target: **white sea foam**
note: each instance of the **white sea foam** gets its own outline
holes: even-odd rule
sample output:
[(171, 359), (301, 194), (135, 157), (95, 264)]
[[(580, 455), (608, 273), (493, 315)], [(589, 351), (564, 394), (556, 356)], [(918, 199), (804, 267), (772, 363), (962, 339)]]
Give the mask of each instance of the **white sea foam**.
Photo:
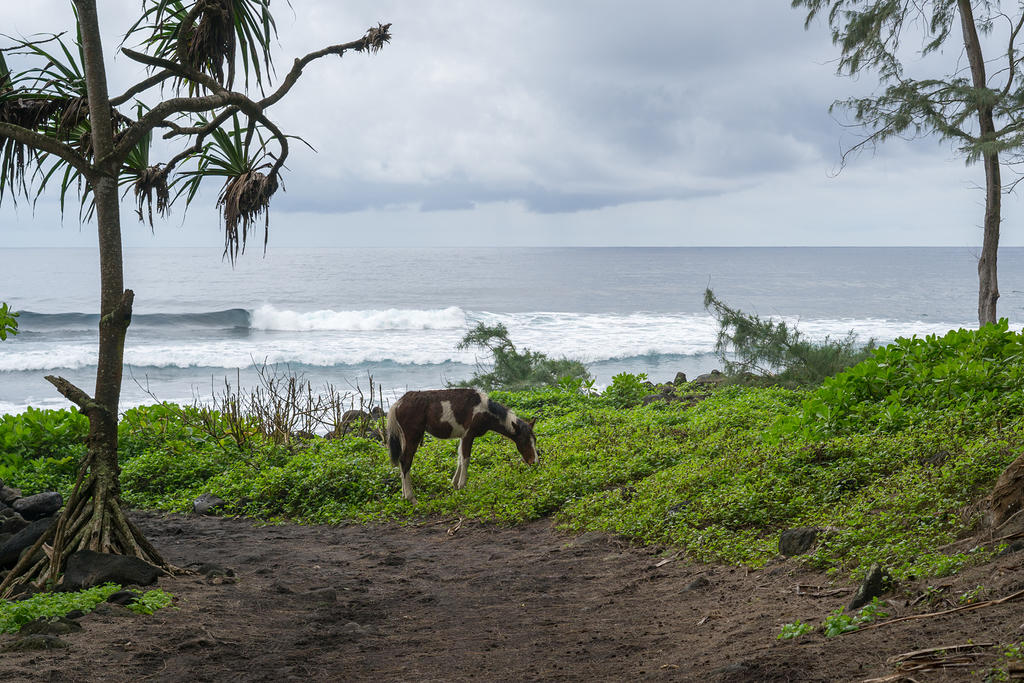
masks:
[[(672, 355), (691, 356), (713, 353), (718, 329), (716, 321), (706, 314), (596, 314), (537, 312), (506, 314), (467, 313), (456, 307), (438, 310), (409, 310), (294, 313), (263, 307), (252, 316), (263, 326), (244, 335), (228, 334), (211, 338), (130, 335), (126, 344), (125, 363), (138, 367), (169, 368), (244, 368), (264, 362), (324, 367), (388, 362), (409, 365), (488, 362), (486, 354), (474, 349), (460, 351), (455, 348), (465, 331), (478, 322), (505, 324), (516, 347), (591, 363), (630, 358)], [(96, 342), (19, 341), (0, 347), (0, 372), (39, 371), (86, 368), (96, 364)], [(883, 344), (897, 337), (946, 332), (950, 324), (872, 320), (806, 319), (795, 322), (810, 339), (839, 338), (854, 330), (862, 341), (874, 338)]]
[(252, 312), (251, 327), (258, 330), (293, 331), (349, 331), (462, 329), (466, 324), (466, 314), (462, 309), (455, 307), (433, 310), (388, 309), (384, 310), (321, 310), (305, 312), (278, 309), (266, 304)]

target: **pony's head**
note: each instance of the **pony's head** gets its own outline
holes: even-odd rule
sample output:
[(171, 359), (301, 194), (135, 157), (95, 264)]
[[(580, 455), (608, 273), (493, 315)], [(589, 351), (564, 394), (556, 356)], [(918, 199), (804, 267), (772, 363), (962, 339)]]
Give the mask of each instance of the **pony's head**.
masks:
[(527, 421), (520, 418), (515, 424), (515, 428), (514, 441), (519, 452), (527, 464), (534, 464), (538, 461), (539, 453), (537, 449), (536, 438), (533, 430), (534, 420)]

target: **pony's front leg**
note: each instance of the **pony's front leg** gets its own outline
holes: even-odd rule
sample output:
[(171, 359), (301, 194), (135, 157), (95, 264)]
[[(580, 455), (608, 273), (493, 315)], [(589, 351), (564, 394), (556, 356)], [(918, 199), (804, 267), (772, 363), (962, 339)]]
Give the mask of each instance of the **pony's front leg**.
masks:
[(473, 440), (473, 437), (466, 436), (460, 439), (458, 450), (459, 459), (456, 471), (452, 479), (452, 486), (456, 489), (461, 489), (466, 485), (468, 477), (468, 467)]

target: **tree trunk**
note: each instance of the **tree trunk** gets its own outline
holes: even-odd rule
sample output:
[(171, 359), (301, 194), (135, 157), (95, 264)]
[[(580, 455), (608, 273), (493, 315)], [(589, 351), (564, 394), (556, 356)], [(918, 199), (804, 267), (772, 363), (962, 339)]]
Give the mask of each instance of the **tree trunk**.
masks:
[[(999, 297), (997, 278), (997, 256), (1001, 219), (1001, 193), (1000, 166), (997, 153), (985, 154), (986, 188), (986, 208), (982, 249), (978, 264), (979, 286), (979, 301), (978, 305), (979, 325), (997, 322), (997, 311), (996, 304)], [(991, 122), (991, 112), (988, 118)]]
[(118, 451), (118, 420), (125, 337), (132, 313), (133, 291), (124, 289), (119, 200), (117, 182), (119, 168), (112, 162), (103, 161), (113, 148), (113, 133), (100, 34), (95, 0), (74, 0), (79, 16), (94, 154), (94, 162), (89, 179), (96, 209), (101, 278), (101, 297), (97, 373), (94, 399), (63, 378), (46, 377), (63, 395), (76, 404), (89, 419), (88, 450), (79, 473), (75, 488), (56, 523), (23, 557), (0, 585), (0, 596), (11, 594), (16, 586), (34, 581), (41, 586), (47, 581), (55, 582), (67, 556), (81, 549), (133, 555), (166, 569), (166, 562), (124, 515), (120, 501)]
[[(997, 278), (997, 256), (1001, 218), (1001, 196), (1002, 190), (998, 152), (988, 151), (982, 153), (986, 179), (986, 205), (983, 232), (983, 244), (978, 263), (979, 285), (978, 313), (979, 325), (997, 322), (996, 303), (999, 297)], [(971, 67), (973, 86), (979, 91), (987, 87), (984, 61), (970, 0), (957, 0), (960, 13), (966, 54)], [(992, 107), (989, 103), (978, 106), (978, 113), (981, 142), (995, 142), (995, 128)]]

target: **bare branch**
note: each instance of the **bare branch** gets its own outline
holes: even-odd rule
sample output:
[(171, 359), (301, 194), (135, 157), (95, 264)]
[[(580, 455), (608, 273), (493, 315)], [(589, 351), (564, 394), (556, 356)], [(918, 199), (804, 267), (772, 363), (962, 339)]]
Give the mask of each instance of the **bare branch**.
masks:
[(152, 56), (127, 48), (122, 47), (121, 51), (132, 60), (148, 66), (161, 68), (177, 76), (203, 86), (214, 92), (228, 92), (225, 88), (213, 78), (184, 64)]
[(202, 150), (203, 143), (207, 135), (218, 128), (225, 120), (238, 111), (237, 107), (229, 107), (224, 110), (216, 117), (205, 125), (191, 129), (180, 129), (181, 133), (172, 131), (164, 136), (167, 137), (178, 134), (197, 135), (196, 139), (193, 145), (176, 155), (163, 167), (162, 172), (165, 176), (181, 161)]
[(1002, 96), (1006, 97), (1010, 90), (1014, 79), (1016, 62), (1014, 44), (1019, 33), (1024, 25), (1024, 11), (1021, 16), (1016, 25), (1014, 26), (1009, 38), (1007, 51), (1008, 65), (1008, 72), (1007, 81), (1002, 91)]
[(40, 151), (59, 157), (72, 166), (88, 179), (92, 178), (93, 170), (88, 160), (73, 149), (56, 139), (16, 125), (0, 121), (0, 138), (9, 138)]
[(262, 111), (259, 110), (251, 113), (252, 116), (266, 127), (276, 138), (281, 148), (278, 157), (270, 171), (270, 177), (277, 176), (285, 161), (289, 153), (289, 145), (287, 137), (277, 126), (264, 115)]
[(160, 84), (167, 79), (172, 77), (176, 74), (168, 70), (163, 70), (131, 87), (121, 95), (110, 100), (111, 107), (115, 107), (125, 103), (138, 94), (156, 85)]
[[(301, 76), (303, 68), (314, 60), (330, 55), (342, 56), (347, 51), (377, 52), (390, 40), (389, 23), (368, 30), (364, 36), (358, 40), (325, 48), (297, 59), (281, 85), (275, 92), (257, 103), (240, 93), (227, 90), (213, 78), (186, 65), (148, 55), (126, 48), (120, 50), (131, 59), (145, 65), (161, 68), (208, 89), (214, 94), (196, 97), (173, 98), (160, 103), (124, 132), (110, 156), (120, 164), (146, 133), (164, 122), (172, 114), (188, 112), (198, 113), (232, 105), (253, 117), (259, 117), (265, 109), (283, 98)], [(287, 143), (284, 136), (278, 131), (274, 134), (282, 143), (287, 154)], [(280, 168), (284, 161), (278, 159), (274, 172)]]
[(59, 393), (77, 406), (83, 414), (88, 414), (91, 412), (107, 413), (107, 409), (90, 397), (87, 393), (64, 378), (49, 375), (44, 378), (55, 386)]
[(257, 103), (260, 108), (266, 108), (280, 100), (295, 85), (303, 70), (311, 61), (330, 55), (336, 55), (340, 57), (347, 51), (357, 51), (378, 52), (386, 43), (390, 42), (390, 23), (369, 29), (361, 39), (347, 43), (331, 46), (296, 59), (291, 69), (278, 89), (270, 95)]

